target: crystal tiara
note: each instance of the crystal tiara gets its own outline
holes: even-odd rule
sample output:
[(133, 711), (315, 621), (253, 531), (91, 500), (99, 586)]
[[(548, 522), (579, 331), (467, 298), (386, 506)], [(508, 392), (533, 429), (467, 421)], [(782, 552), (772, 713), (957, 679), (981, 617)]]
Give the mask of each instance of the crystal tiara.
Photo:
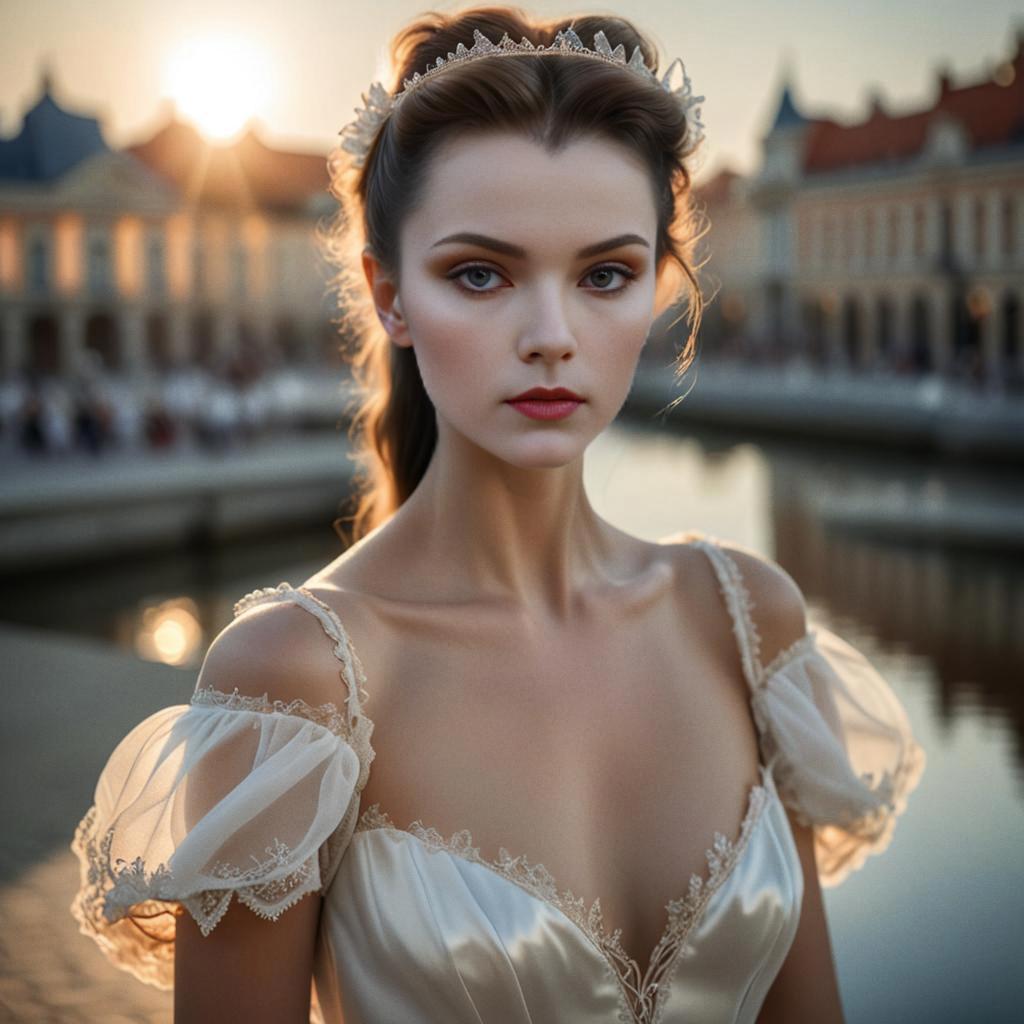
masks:
[[(618, 65), (661, 88), (675, 99), (684, 113), (696, 106), (692, 122), (693, 148), (704, 136), (700, 105), (706, 97), (693, 95), (691, 83), (681, 59), (677, 58), (671, 63), (661, 79), (646, 65), (640, 47), (636, 46), (627, 61), (625, 47), (621, 43), (613, 49), (603, 31), (594, 34), (594, 50), (586, 47), (572, 27), (558, 32), (551, 46), (535, 46), (525, 37), (517, 44), (505, 33), (497, 45), (478, 30), (474, 30), (472, 48), (459, 43), (454, 53), (449, 52), (446, 59), (440, 57), (423, 73), (416, 73), (404, 80), (402, 90), (392, 97), (379, 81), (372, 84), (368, 93), (361, 96), (364, 107), (355, 109), (356, 118), (339, 131), (341, 138), (340, 147), (353, 156), (352, 163), (360, 168), (380, 128), (404, 97), (438, 74), (453, 66), (486, 57), (516, 56), (526, 54), (534, 56), (565, 55), (587, 57)], [(671, 84), (673, 73), (678, 64), (683, 81), (675, 86)]]

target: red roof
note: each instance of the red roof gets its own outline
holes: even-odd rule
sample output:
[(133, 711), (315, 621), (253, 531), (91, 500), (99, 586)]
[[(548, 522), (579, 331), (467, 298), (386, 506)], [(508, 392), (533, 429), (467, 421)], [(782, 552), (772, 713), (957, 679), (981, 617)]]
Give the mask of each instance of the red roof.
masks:
[(263, 144), (251, 129), (235, 143), (226, 146), (210, 144), (191, 125), (172, 119), (148, 141), (125, 149), (178, 187), (188, 200), (199, 205), (224, 205), (251, 208), (302, 209), (316, 193), (326, 193), (329, 180), (325, 155), (278, 151)]
[(809, 174), (862, 164), (908, 159), (919, 153), (924, 146), (931, 119), (944, 114), (961, 122), (972, 149), (1024, 142), (1024, 42), (1019, 37), (1017, 51), (1012, 61), (1001, 64), (992, 79), (954, 89), (945, 75), (941, 76), (939, 96), (931, 108), (906, 115), (890, 116), (876, 105), (867, 121), (851, 125), (842, 125), (827, 119), (809, 120), (803, 169)]

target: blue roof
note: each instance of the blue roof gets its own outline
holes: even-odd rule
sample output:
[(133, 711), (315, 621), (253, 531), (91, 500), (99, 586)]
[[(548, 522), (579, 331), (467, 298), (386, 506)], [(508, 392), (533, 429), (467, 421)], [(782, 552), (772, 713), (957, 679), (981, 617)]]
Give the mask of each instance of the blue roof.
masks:
[(98, 120), (70, 113), (59, 106), (50, 93), (49, 76), (44, 76), (43, 94), (37, 102), (24, 116), (20, 132), (12, 138), (0, 139), (0, 181), (17, 181), (47, 183), (59, 177), (86, 158), (96, 153), (110, 151), (103, 138)]
[(779, 106), (770, 131), (795, 125), (805, 124), (806, 120), (797, 109), (791, 93), (788, 82), (784, 84)]

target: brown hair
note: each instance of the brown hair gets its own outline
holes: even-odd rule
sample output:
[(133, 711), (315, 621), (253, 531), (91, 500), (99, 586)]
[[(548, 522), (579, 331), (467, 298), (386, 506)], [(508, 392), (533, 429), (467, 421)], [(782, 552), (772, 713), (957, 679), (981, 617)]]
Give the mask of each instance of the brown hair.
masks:
[[(337, 289), (356, 390), (356, 406), (349, 431), (362, 472), (356, 475), (357, 493), (351, 541), (358, 540), (386, 520), (411, 495), (427, 468), (437, 440), (435, 411), (422, 383), (413, 348), (395, 346), (379, 324), (361, 269), (361, 251), (367, 244), (397, 285), (399, 228), (421, 197), (433, 154), (442, 142), (463, 131), (519, 131), (553, 152), (580, 136), (597, 135), (627, 144), (648, 163), (659, 208), (655, 260), (658, 274), (656, 305), (661, 311), (685, 296), (690, 332), (676, 359), (677, 379), (692, 362), (704, 302), (693, 261), (699, 215), (692, 202), (690, 173), (685, 161), (695, 149), (693, 126), (672, 96), (613, 64), (593, 60), (532, 57), (490, 59), (485, 76), (476, 61), (454, 66), (405, 96), (378, 133), (360, 169), (340, 147), (329, 154), (330, 192), (341, 204), (320, 242), (328, 261), (339, 269), (329, 283)], [(391, 42), (396, 93), (402, 82), (455, 51), (457, 44), (472, 45), (474, 28), (496, 43), (505, 32), (516, 42), (525, 37), (536, 46), (550, 46), (557, 32), (571, 26), (588, 47), (596, 31), (603, 30), (613, 48), (622, 43), (628, 56), (638, 45), (648, 67), (657, 70), (656, 47), (626, 19), (602, 15), (539, 20), (516, 8), (488, 6), (447, 14), (428, 12), (409, 24)]]

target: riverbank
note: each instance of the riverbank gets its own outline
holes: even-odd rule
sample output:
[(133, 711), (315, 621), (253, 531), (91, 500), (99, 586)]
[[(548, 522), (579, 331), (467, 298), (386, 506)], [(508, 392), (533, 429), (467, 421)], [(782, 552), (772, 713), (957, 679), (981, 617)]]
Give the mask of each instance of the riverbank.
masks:
[[(195, 447), (153, 452), (108, 453), (101, 457), (71, 452), (49, 457), (5, 456), (0, 463), (0, 572), (17, 573), (176, 547), (214, 546), (235, 538), (313, 524), (329, 524), (342, 513), (355, 469), (347, 433), (334, 421), (321, 429), (270, 434), (217, 452)], [(756, 442), (759, 437), (821, 444), (854, 442), (862, 454), (916, 451), (928, 458), (968, 467), (991, 462), (1000, 481), (1013, 483), (1002, 467), (1024, 465), (1024, 401), (951, 390), (940, 383), (813, 376), (799, 370), (708, 365), (694, 368), (680, 387), (667, 371), (641, 366), (620, 418), (672, 430), (711, 426)], [(880, 479), (877, 493), (808, 496), (827, 526), (896, 541), (1024, 550), (1024, 519), (1016, 502), (975, 487), (923, 492), (917, 488), (885, 486)], [(659, 415), (678, 394), (687, 395), (669, 414)]]
[(342, 432), (326, 431), (271, 436), (219, 452), (194, 448), (155, 453), (141, 451), (98, 458), (79, 453), (47, 458), (9, 458), (0, 466), (5, 482), (0, 494), (0, 571), (26, 571), (93, 558), (118, 556), (181, 545), (215, 544), (273, 528), (332, 522), (350, 491), (354, 465), (348, 457), (350, 443)]
[(976, 392), (933, 377), (915, 380), (899, 377), (816, 373), (802, 366), (758, 367), (725, 363), (709, 363), (692, 366), (681, 384), (674, 382), (670, 372), (658, 367), (640, 366), (623, 413), (648, 418), (683, 394), (687, 395), (667, 416), (669, 422), (735, 427), (754, 434), (768, 432), (800, 438), (827, 439), (934, 453), (942, 457), (1024, 464), (1024, 397)]

